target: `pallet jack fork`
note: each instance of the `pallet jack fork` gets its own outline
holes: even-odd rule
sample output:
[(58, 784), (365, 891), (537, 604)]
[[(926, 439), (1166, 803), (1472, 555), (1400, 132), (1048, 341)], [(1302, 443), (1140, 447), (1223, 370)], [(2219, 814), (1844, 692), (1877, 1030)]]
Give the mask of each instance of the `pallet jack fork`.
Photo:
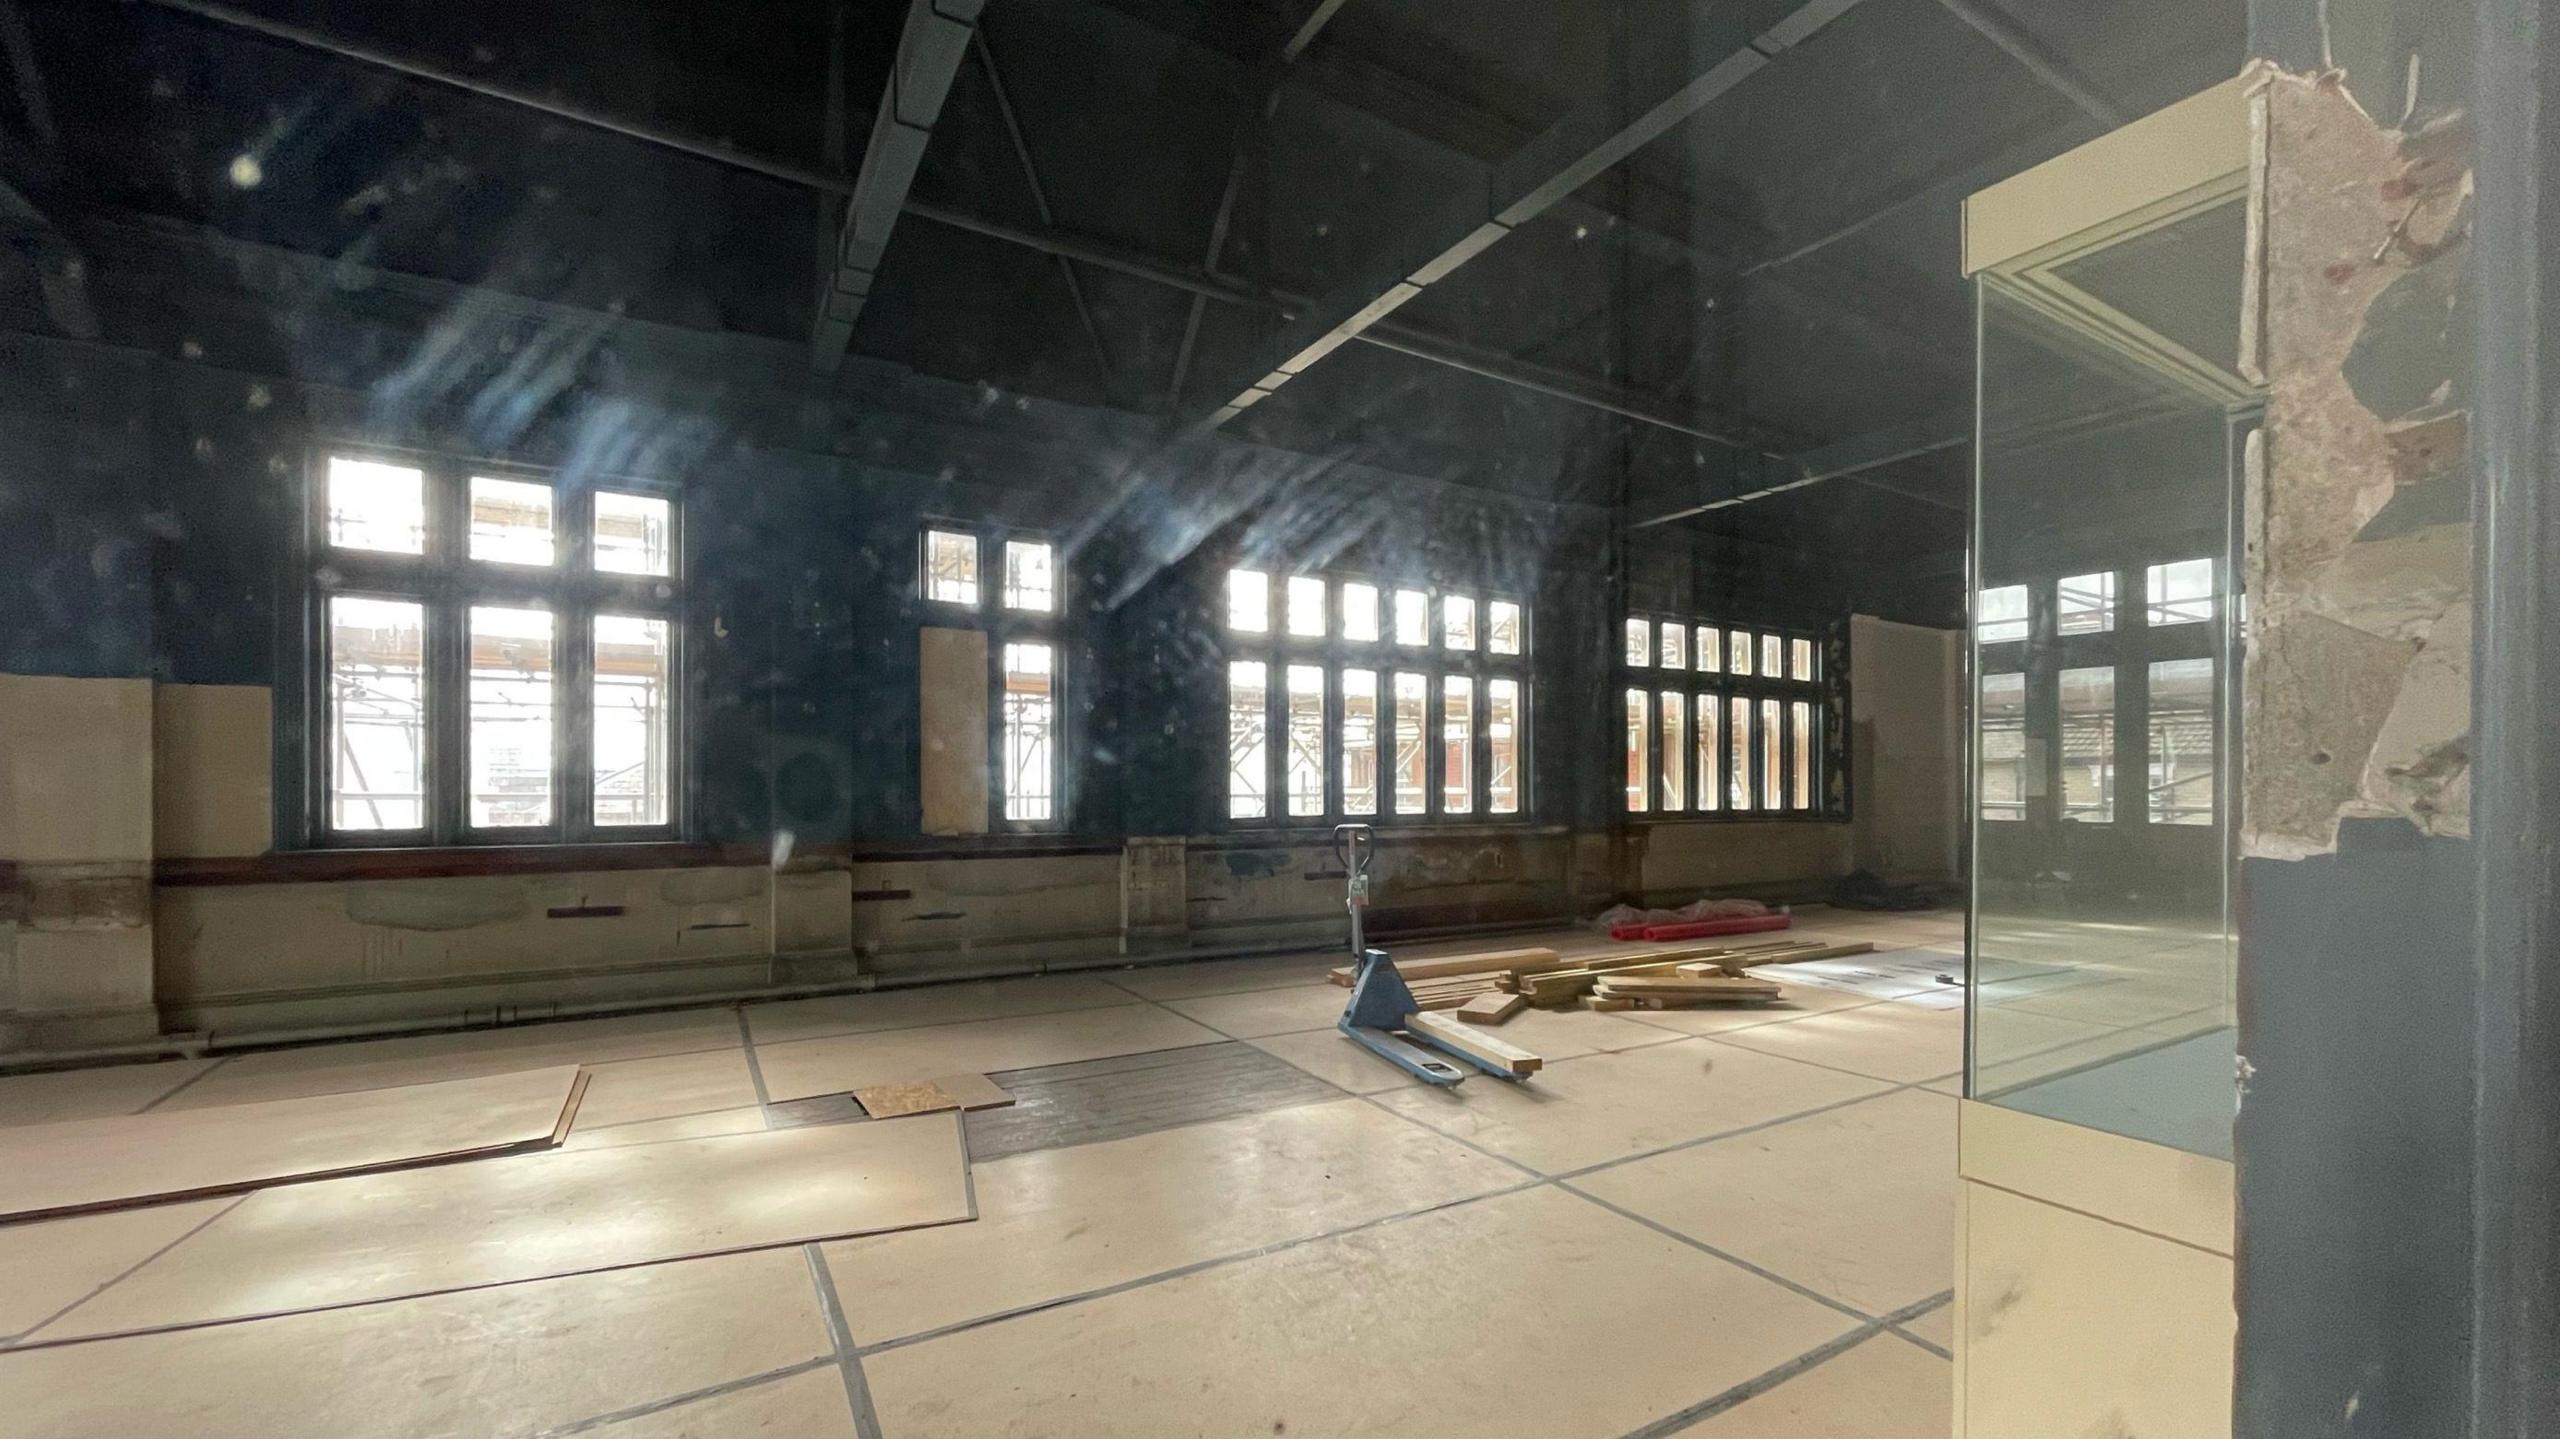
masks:
[[(1434, 1043), (1428, 1032), (1403, 1032), (1420, 1007), (1386, 952), (1365, 946), (1364, 914), (1370, 891), (1369, 869), (1375, 848), (1371, 826), (1345, 823), (1334, 830), (1335, 851), (1344, 866), (1348, 882), (1346, 905), (1350, 921), (1351, 946), (1356, 966), (1350, 1001), (1337, 1025), (1341, 1032), (1386, 1060), (1433, 1085), (1453, 1086), (1467, 1077), (1462, 1070), (1423, 1046)], [(1523, 1077), (1454, 1048), (1444, 1052), (1508, 1082)]]

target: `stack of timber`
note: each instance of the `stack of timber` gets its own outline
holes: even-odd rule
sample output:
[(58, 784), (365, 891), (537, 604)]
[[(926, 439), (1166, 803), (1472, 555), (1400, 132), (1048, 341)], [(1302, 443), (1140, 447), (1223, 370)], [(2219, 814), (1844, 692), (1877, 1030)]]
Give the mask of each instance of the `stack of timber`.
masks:
[[(1873, 952), (1873, 942), (1834, 944), (1811, 938), (1735, 944), (1727, 943), (1682, 947), (1641, 954), (1605, 954), (1564, 958), (1551, 949), (1533, 948), (1397, 962), (1397, 968), (1423, 1012), (1478, 1007), (1472, 1022), (1499, 1025), (1519, 1008), (1500, 1004), (1499, 997), (1514, 996), (1535, 1007), (1557, 1007), (1592, 993), (1604, 979), (1735, 977), (1758, 965), (1799, 962)], [(1334, 984), (1351, 985), (1353, 968), (1345, 966), (1330, 971)]]
[(1595, 985), (1590, 1006), (1597, 1011), (1633, 1008), (1662, 1009), (1765, 1004), (1782, 998), (1782, 987), (1775, 982), (1743, 976), (1722, 974), (1694, 977), (1679, 975), (1606, 976)]

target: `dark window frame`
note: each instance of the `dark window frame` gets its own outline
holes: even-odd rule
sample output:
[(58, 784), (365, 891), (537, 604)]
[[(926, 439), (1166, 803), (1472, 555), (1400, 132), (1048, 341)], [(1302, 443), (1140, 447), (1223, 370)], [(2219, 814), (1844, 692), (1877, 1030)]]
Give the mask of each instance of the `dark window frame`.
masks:
[[(1640, 608), (1621, 612), (1611, 634), (1619, 682), (1611, 706), (1618, 718), (1613, 745), (1618, 815), (1629, 824), (1722, 824), (1779, 822), (1845, 822), (1848, 816), (1828, 803), (1832, 768), (1823, 739), (1835, 722), (1829, 652), (1822, 633), (1800, 626), (1721, 620)], [(1768, 807), (1762, 792), (1763, 700), (1780, 700), (1780, 772), (1782, 790), (1790, 789), (1799, 749), (1791, 720), (1795, 701), (1809, 702), (1807, 805)], [(1647, 809), (1628, 809), (1625, 797), (1625, 695), (1633, 689), (1645, 692), (1648, 736)], [(1702, 774), (1696, 761), (1699, 700), (1712, 695), (1718, 720), (1717, 807), (1700, 808)], [(1750, 806), (1737, 810), (1731, 805), (1732, 700), (1749, 700)], [(1663, 743), (1661, 695), (1682, 694), (1684, 723), (1679, 763), (1686, 803), (1680, 810), (1665, 809), (1672, 758)], [(1660, 634), (1666, 623), (1683, 627), (1687, 665), (1676, 670), (1660, 663)], [(1790, 676), (1774, 678), (1758, 673), (1762, 642), (1769, 635), (1779, 636)], [(1739, 677), (1730, 672), (1731, 637), (1737, 632), (1749, 634), (1754, 674)], [(1624, 650), (1627, 625), (1635, 620), (1646, 623), (1646, 664), (1630, 663)], [(1716, 671), (1700, 670), (1695, 636), (1701, 627), (1714, 631), (1719, 651)], [(1791, 678), (1796, 644), (1809, 645), (1813, 660), (1810, 678)]]
[[(988, 635), (987, 780), (989, 833), (1065, 833), (1074, 800), (1073, 768), (1067, 763), (1071, 728), (1068, 617), (1073, 588), (1063, 548), (1051, 532), (1035, 528), (931, 514), (922, 518), (916, 528), (914, 596), (922, 626), (976, 628)], [(1006, 815), (1004, 732), (1004, 647), (1010, 642), (1048, 645), (1051, 655), (1050, 818), (1013, 820)], [(1003, 560), (1008, 540), (1047, 544), (1051, 553), (1051, 605), (1046, 612), (1010, 608), (1003, 603)], [(977, 543), (978, 597), (974, 603), (930, 597), (929, 537), (936, 532), (969, 536)]]

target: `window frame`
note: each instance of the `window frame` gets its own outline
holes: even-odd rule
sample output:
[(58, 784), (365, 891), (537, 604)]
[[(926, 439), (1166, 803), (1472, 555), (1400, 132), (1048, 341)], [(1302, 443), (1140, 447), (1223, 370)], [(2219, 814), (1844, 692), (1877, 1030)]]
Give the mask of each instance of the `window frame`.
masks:
[[(1646, 809), (1630, 809), (1619, 784), (1618, 819), (1628, 824), (1844, 822), (1848, 816), (1828, 802), (1833, 769), (1824, 739), (1836, 722), (1831, 650), (1820, 631), (1800, 624), (1767, 624), (1631, 607), (1620, 614), (1613, 630), (1618, 692), (1645, 690), (1651, 716)], [(1733, 700), (1747, 701), (1750, 804), (1738, 807), (1732, 802)], [(1779, 806), (1770, 808), (1763, 792), (1764, 701), (1779, 701)], [(1800, 750), (1791, 721), (1794, 702), (1810, 703), (1807, 806), (1795, 809), (1786, 805)], [(1703, 699), (1718, 715), (1715, 807), (1706, 808), (1697, 718)], [(1661, 697), (1674, 694), (1683, 696), (1683, 737), (1676, 756), (1662, 740)], [(1666, 626), (1682, 629), (1686, 666), (1672, 669), (1661, 662), (1661, 636)], [(1749, 635), (1754, 674), (1738, 677), (1730, 671), (1731, 643), (1737, 631)], [(1630, 663), (1623, 641), (1630, 624), (1646, 625), (1647, 663)], [(1769, 637), (1775, 637), (1788, 676), (1771, 677), (1757, 672)], [(1715, 636), (1718, 668), (1702, 670), (1696, 641), (1702, 628)], [(1813, 674), (1802, 681), (1791, 677), (1797, 643), (1810, 646)], [(1682, 808), (1666, 808), (1670, 790), (1669, 765), (1681, 767)], [(1613, 740), (1621, 759), (1612, 771), (1624, 768), (1625, 735)]]
[[(1265, 669), (1266, 813), (1259, 817), (1234, 815), (1223, 755), (1214, 814), (1225, 829), (1263, 833), (1363, 822), (1383, 831), (1473, 825), (1530, 825), (1536, 807), (1532, 749), (1536, 639), (1534, 605), (1519, 589), (1444, 582), (1411, 572), (1351, 567), (1298, 566), (1231, 556), (1211, 570), (1212, 622), (1220, 641), (1219, 736), (1228, 734), (1231, 699), (1224, 666), (1235, 661), (1259, 661)], [(1288, 670), (1295, 664), (1322, 670), (1324, 811), (1316, 816), (1288, 814)], [(1366, 670), (1376, 675), (1377, 806), (1372, 814), (1346, 814), (1342, 754), (1345, 713), (1344, 672)], [(1418, 814), (1396, 811), (1394, 678), (1402, 672), (1424, 676), (1424, 810)], [(1509, 814), (1492, 812), (1493, 743), (1490, 722), (1490, 682), (1516, 682), (1515, 780), (1519, 806)], [(1446, 678), (1469, 679), (1469, 811), (1446, 811)], [(1264, 573), (1270, 589), (1269, 625), (1263, 631), (1242, 631), (1229, 624), (1227, 575), (1239, 569)], [(1320, 637), (1289, 634), (1286, 598), (1291, 579), (1319, 578), (1325, 585), (1326, 633)], [(1346, 586), (1370, 585), (1378, 596), (1377, 639), (1346, 638)], [(1418, 591), (1426, 595), (1424, 642), (1406, 645), (1396, 639), (1395, 608), (1398, 591)], [(1515, 605), (1519, 616), (1518, 653), (1494, 654), (1491, 645), (1491, 608), (1497, 602)], [(1473, 647), (1448, 647), (1446, 600), (1453, 596), (1473, 602)]]
[[(291, 822), (296, 847), (310, 850), (585, 846), (674, 843), (684, 839), (695, 808), (684, 615), (687, 529), (683, 487), (674, 481), (622, 474), (576, 479), (553, 467), (367, 442), (316, 444), (305, 453), (303, 495), (302, 631), (297, 666), (298, 702), (279, 709), (299, 716), (299, 733), (279, 737), (300, 795), (279, 805)], [(401, 830), (341, 829), (333, 823), (331, 775), (335, 739), (328, 608), (336, 597), (373, 598), (421, 606), (425, 746), (421, 764), (424, 824)], [(470, 824), (470, 611), (476, 607), (546, 610), (553, 615), (551, 821), (538, 827)], [(668, 625), (667, 822), (655, 825), (599, 825), (594, 822), (594, 620), (599, 613), (662, 620)], [(412, 468), (421, 472), (425, 541), (418, 555), (335, 546), (329, 541), (329, 466), (339, 458)], [(538, 566), (475, 558), (470, 555), (470, 481), (476, 477), (544, 485), (552, 491), (553, 564)], [(606, 491), (662, 500), (668, 504), (668, 575), (601, 572), (592, 566), (595, 496)]]
[[(914, 550), (916, 569), (912, 590), (921, 626), (980, 629), (987, 636), (987, 763), (988, 833), (1065, 833), (1075, 799), (1073, 768), (1067, 762), (1072, 717), (1069, 628), (1074, 582), (1062, 548), (1050, 530), (928, 513), (917, 520)], [(1006, 697), (1004, 651), (1011, 644), (1040, 644), (1050, 649), (1050, 762), (1051, 816), (1046, 819), (1013, 819), (1006, 815), (1004, 705)], [(978, 599), (973, 603), (932, 598), (928, 593), (930, 534), (938, 532), (972, 537), (977, 547)], [(1051, 604), (1044, 612), (1004, 604), (1006, 546), (1018, 542), (1045, 544), (1050, 550)]]

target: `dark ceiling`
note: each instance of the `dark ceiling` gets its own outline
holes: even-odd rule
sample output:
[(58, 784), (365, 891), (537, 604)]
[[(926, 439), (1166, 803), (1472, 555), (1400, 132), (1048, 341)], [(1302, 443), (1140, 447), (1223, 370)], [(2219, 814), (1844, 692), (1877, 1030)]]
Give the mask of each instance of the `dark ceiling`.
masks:
[[(1624, 505), (1638, 520), (1789, 478), (1785, 457), (1938, 423), (1971, 401), (1972, 299), (1957, 270), (1957, 210), (1964, 193), (2099, 133), (2086, 96), (2130, 117), (2233, 74), (2245, 23), (2238, 0), (1865, 0), (1431, 288), (1364, 343), (1346, 344), (1228, 430), (1287, 448), (1509, 491)], [(454, 0), (352, 6), (321, 0), (239, 0), (227, 18), (156, 0), (21, 0), (54, 140), (25, 106), (0, 105), (0, 176), (51, 214), (150, 215), (298, 251), (688, 327), (806, 343), (838, 196), (243, 28), (239, 15), (296, 25), (407, 62), (815, 172), (858, 169), (907, 10), (886, 0), (653, 0), (607, 5)], [(1595, 113), (1623, 124), (1648, 66), (1709, 67), (1800, 0), (1561, 4), (1554, 0), (1344, 0), (1299, 56), (1283, 56), (1317, 0), (986, 0), (980, 53), (961, 63), (910, 198), (1003, 229), (1067, 238), (1133, 260), (1149, 279), (906, 213), (851, 340), (859, 356), (1047, 399), (1173, 417), (1253, 373), (1284, 306), (1331, 295), (1552, 124)], [(1681, 523), (1747, 539), (1886, 557), (1960, 546), (1963, 450), (1944, 449), (1843, 480), (1702, 513)], [(1208, 247), (1232, 174), (1238, 178), (1224, 245)]]

